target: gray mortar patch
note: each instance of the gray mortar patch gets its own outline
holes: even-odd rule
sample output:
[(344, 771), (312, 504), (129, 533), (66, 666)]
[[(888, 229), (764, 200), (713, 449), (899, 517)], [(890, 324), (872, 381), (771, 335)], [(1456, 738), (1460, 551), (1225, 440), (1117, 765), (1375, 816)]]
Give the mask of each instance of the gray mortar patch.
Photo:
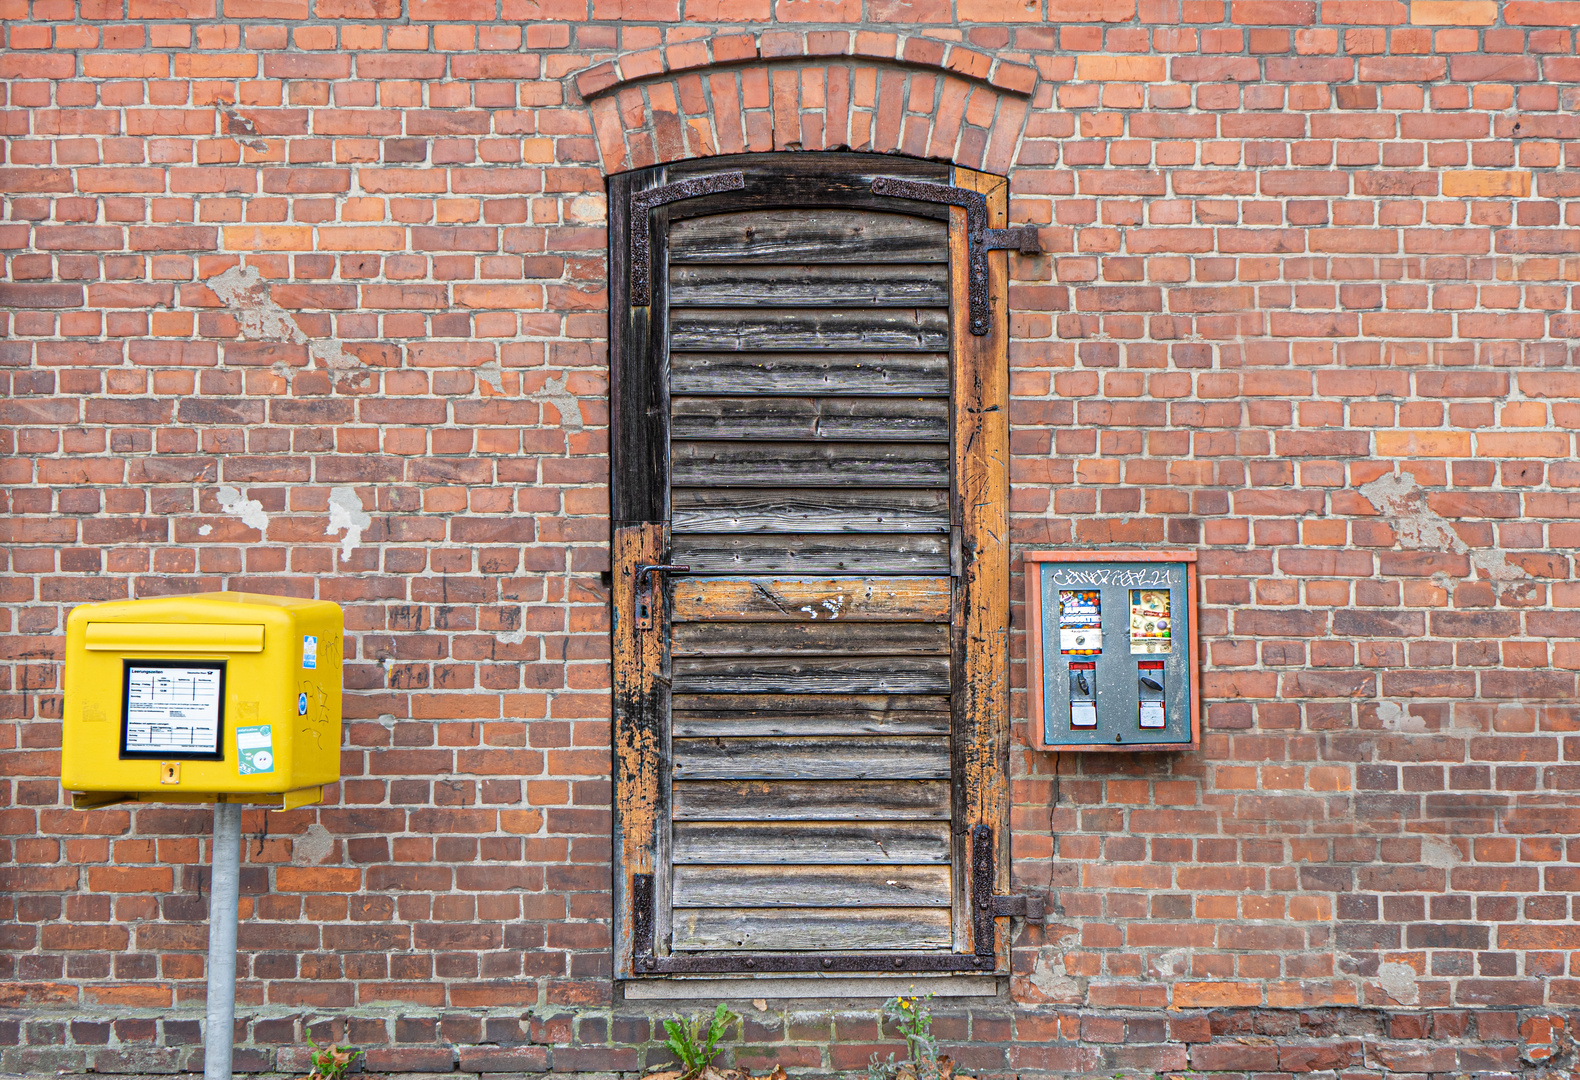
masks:
[(568, 376), (562, 376), (557, 379), (550, 376), (542, 389), (528, 396), (529, 400), (551, 404), (560, 412), (564, 429), (568, 431), (578, 432), (584, 429), (585, 423), (579, 402), (567, 389)]
[[(244, 340), (280, 342), (307, 346), (310, 356), (324, 368), (343, 371), (362, 368), (361, 361), (345, 352), (340, 342), (334, 339), (313, 340), (303, 331), (293, 315), (272, 299), (269, 286), (255, 267), (234, 266), (205, 282), (230, 309)], [(280, 362), (272, 367), (289, 381), (292, 373), (288, 364)]]
[[(1530, 578), (1524, 569), (1509, 562), (1505, 553), (1497, 549), (1473, 549), (1459, 536), (1452, 523), (1427, 505), (1425, 492), (1413, 476), (1392, 472), (1359, 487), (1359, 491), (1388, 521), (1395, 533), (1399, 547), (1408, 550), (1443, 551), (1468, 556), (1473, 567), (1495, 582), (1515, 582)], [(1444, 577), (1439, 583), (1452, 592), (1452, 584)]]

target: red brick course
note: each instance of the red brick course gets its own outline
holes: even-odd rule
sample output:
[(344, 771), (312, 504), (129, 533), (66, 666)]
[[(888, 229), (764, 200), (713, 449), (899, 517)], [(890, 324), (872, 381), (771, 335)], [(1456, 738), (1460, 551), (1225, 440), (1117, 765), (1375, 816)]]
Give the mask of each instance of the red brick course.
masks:
[[(196, 1068), (203, 980), (207, 812), (177, 808), (67, 810), (57, 783), (61, 633), (78, 602), (225, 588), (323, 596), (347, 607), (346, 777), (324, 807), (246, 816), (239, 1069), (300, 1071), (304, 1028), (366, 1044), (378, 1072), (629, 1072), (653, 1061), (651, 1010), (616, 1004), (610, 977), (605, 174), (655, 163), (747, 151), (865, 149), (934, 157), (1011, 176), (1011, 219), (1038, 225), (1046, 256), (1011, 255), (1013, 539), (1018, 546), (1184, 544), (1201, 550), (1206, 738), (1195, 754), (1085, 757), (1023, 751), (1024, 662), (1014, 667), (1014, 878), (1051, 898), (1048, 926), (1017, 927), (1013, 978), (997, 1003), (940, 1006), (940, 1029), (972, 1072), (1508, 1072), (1570, 1061), (1580, 996), (1576, 807), (1580, 381), (1574, 361), (1576, 4), (1520, 0), (1091, 0), (406, 0), (101, 0), (0, 0), (4, 37), (0, 522), (0, 1071), (160, 1072)], [(811, 1072), (861, 1068), (880, 1040), (872, 1009), (838, 1004), (751, 1011), (738, 1060)]]

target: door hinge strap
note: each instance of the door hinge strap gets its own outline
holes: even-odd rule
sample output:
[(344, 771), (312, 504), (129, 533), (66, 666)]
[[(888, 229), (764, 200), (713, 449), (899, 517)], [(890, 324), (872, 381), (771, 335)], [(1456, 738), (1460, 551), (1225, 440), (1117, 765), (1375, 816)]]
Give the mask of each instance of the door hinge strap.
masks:
[(988, 228), (986, 197), (982, 193), (961, 187), (890, 177), (877, 177), (871, 183), (872, 194), (963, 207), (967, 216), (969, 331), (976, 336), (987, 335), (990, 325), (986, 252), (1014, 248), (1023, 254), (1041, 254), (1041, 249), (1036, 227), (1029, 225), (1005, 229)]
[(655, 891), (653, 874), (632, 874), (629, 902), (632, 928), (632, 954), (638, 969), (649, 969), (653, 968), (654, 941)]
[(640, 192), (634, 192), (629, 196), (630, 262), (630, 302), (632, 306), (648, 306), (651, 302), (651, 262), (649, 214), (656, 207), (688, 199), (744, 188), (744, 173), (730, 172), (692, 178)]
[(994, 887), (997, 871), (993, 829), (985, 824), (978, 824), (971, 829), (972, 917), (974, 953), (979, 956), (992, 956), (995, 951), (995, 936), (994, 919), (1001, 917), (1016, 917), (1039, 923), (1045, 921), (1045, 897), (1027, 894), (1013, 895), (995, 894)]

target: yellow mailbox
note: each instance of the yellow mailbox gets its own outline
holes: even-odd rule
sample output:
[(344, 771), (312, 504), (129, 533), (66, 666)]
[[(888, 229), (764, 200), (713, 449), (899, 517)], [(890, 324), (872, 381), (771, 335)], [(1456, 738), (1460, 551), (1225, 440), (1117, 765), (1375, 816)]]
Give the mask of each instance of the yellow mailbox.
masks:
[(79, 809), (122, 801), (261, 804), (287, 809), (319, 801), (323, 785), (338, 781), (341, 720), (343, 615), (337, 603), (236, 592), (87, 604), (74, 608), (68, 619), (64, 687), (62, 783)]

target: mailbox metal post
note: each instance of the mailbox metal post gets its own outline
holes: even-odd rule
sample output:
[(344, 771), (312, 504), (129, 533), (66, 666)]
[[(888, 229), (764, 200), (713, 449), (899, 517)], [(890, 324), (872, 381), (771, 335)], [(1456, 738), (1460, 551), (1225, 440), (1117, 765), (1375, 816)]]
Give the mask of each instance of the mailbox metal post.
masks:
[(213, 835), (211, 849), (211, 865), (204, 1074), (205, 1080), (232, 1080), (233, 1058), (242, 805), (220, 802), (214, 805)]

